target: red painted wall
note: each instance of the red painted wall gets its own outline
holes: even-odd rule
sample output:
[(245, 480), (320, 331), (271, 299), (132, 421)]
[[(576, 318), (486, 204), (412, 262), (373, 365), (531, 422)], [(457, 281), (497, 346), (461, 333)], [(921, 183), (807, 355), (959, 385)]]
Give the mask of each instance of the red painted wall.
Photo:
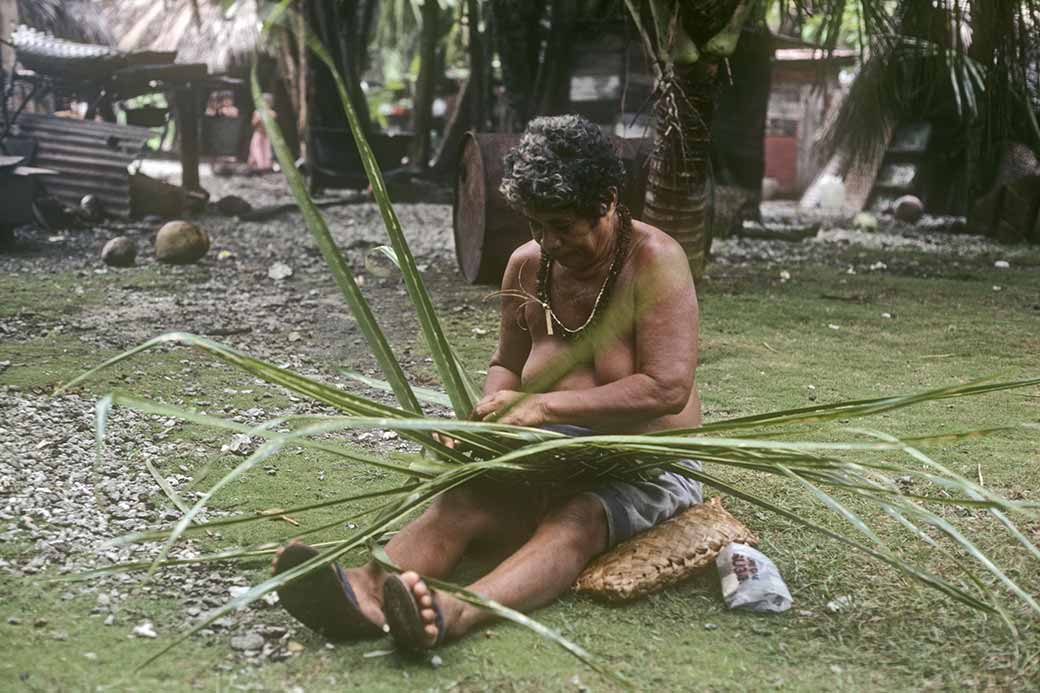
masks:
[(798, 152), (798, 140), (796, 136), (767, 136), (765, 140), (765, 176), (776, 179), (779, 185), (778, 193), (782, 195), (789, 195), (797, 193), (798, 172), (797, 168)]

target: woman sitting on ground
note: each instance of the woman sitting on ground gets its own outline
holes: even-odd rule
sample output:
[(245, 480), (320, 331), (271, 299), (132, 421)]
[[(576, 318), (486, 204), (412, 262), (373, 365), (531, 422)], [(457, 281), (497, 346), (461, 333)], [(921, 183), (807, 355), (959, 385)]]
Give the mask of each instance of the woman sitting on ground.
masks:
[[(660, 230), (632, 218), (618, 197), (624, 181), (624, 165), (599, 127), (577, 116), (544, 117), (532, 121), (516, 147), (507, 155), (501, 190), (508, 201), (528, 218), (533, 239), (513, 252), (504, 275), (499, 344), (488, 369), (483, 396), (471, 418), (532, 427), (554, 428), (568, 434), (633, 433), (700, 426), (701, 408), (695, 384), (698, 342), (698, 304), (684, 249)], [(513, 609), (527, 611), (547, 605), (570, 588), (590, 558), (701, 500), (700, 485), (669, 472), (650, 481), (561, 488), (501, 486), (485, 482), (446, 492), (386, 544), (387, 555), (406, 572), (392, 576), (374, 562), (352, 570), (333, 566), (291, 583), (279, 591), (283, 605), (301, 622), (335, 640), (380, 635), (386, 625), (398, 644), (411, 649), (430, 649), (495, 618), (493, 614), (428, 588), (422, 577), (447, 578), (465, 554), (479, 551), (492, 557), (496, 566), (467, 589)], [(611, 327), (621, 326), (595, 348), (594, 355), (557, 381), (548, 392), (527, 395), (524, 390), (541, 372), (573, 349), (609, 311)], [(285, 547), (273, 563), (276, 574), (315, 556), (314, 550), (299, 543)]]

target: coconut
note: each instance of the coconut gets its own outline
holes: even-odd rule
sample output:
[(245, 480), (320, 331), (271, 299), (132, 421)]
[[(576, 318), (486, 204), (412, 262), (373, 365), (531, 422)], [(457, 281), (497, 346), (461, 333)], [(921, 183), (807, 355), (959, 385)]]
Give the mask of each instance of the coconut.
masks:
[(922, 201), (914, 195), (904, 195), (896, 200), (894, 204), (894, 214), (897, 219), (903, 222), (911, 224), (915, 224), (920, 220), (924, 213), (924, 209)]
[(183, 221), (171, 221), (164, 225), (159, 231), (156, 237), (155, 244), (156, 258), (161, 262), (169, 264), (190, 264), (195, 262), (205, 255), (210, 246), (210, 240), (206, 232), (193, 224)]
[(103, 248), (101, 254), (102, 261), (108, 265), (118, 267), (129, 267), (134, 265), (137, 251), (135, 242), (131, 239), (124, 236), (119, 236), (108, 241)]

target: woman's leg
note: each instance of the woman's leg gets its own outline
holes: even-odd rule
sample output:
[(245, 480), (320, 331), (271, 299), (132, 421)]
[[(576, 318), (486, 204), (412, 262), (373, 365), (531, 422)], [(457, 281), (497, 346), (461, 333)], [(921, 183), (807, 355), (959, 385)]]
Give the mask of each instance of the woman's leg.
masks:
[[(538, 518), (538, 504), (533, 498), (477, 484), (443, 494), (418, 518), (401, 529), (386, 546), (387, 555), (402, 569), (437, 578), (446, 577), (453, 571), (469, 547), (475, 542), (487, 544), (520, 546), (534, 532)], [(385, 622), (382, 611), (382, 587), (385, 573), (378, 563), (371, 561), (366, 565), (346, 571), (364, 615), (380, 626)]]
[[(490, 573), (471, 585), (468, 589), (515, 610), (528, 611), (546, 605), (569, 589), (589, 560), (606, 549), (608, 538), (606, 514), (601, 503), (588, 494), (572, 498), (545, 516), (529, 540)], [(436, 598), (444, 620), (447, 638), (460, 637), (477, 625), (496, 618), (493, 614), (455, 599), (446, 594), (438, 594)], [(402, 578), (411, 589), (420, 607), (429, 646), (437, 640), (438, 633), (432, 595), (419, 576), (420, 570), (403, 573)]]

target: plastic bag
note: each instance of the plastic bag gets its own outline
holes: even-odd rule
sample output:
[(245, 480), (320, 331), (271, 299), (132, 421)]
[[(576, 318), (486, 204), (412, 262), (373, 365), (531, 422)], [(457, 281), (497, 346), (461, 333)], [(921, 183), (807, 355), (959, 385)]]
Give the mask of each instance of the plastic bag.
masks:
[(780, 613), (790, 608), (792, 604), (792, 597), (775, 564), (765, 555), (748, 545), (737, 543), (730, 543), (716, 556), (716, 565), (720, 575), (723, 596), (728, 608), (742, 608), (757, 612)]

